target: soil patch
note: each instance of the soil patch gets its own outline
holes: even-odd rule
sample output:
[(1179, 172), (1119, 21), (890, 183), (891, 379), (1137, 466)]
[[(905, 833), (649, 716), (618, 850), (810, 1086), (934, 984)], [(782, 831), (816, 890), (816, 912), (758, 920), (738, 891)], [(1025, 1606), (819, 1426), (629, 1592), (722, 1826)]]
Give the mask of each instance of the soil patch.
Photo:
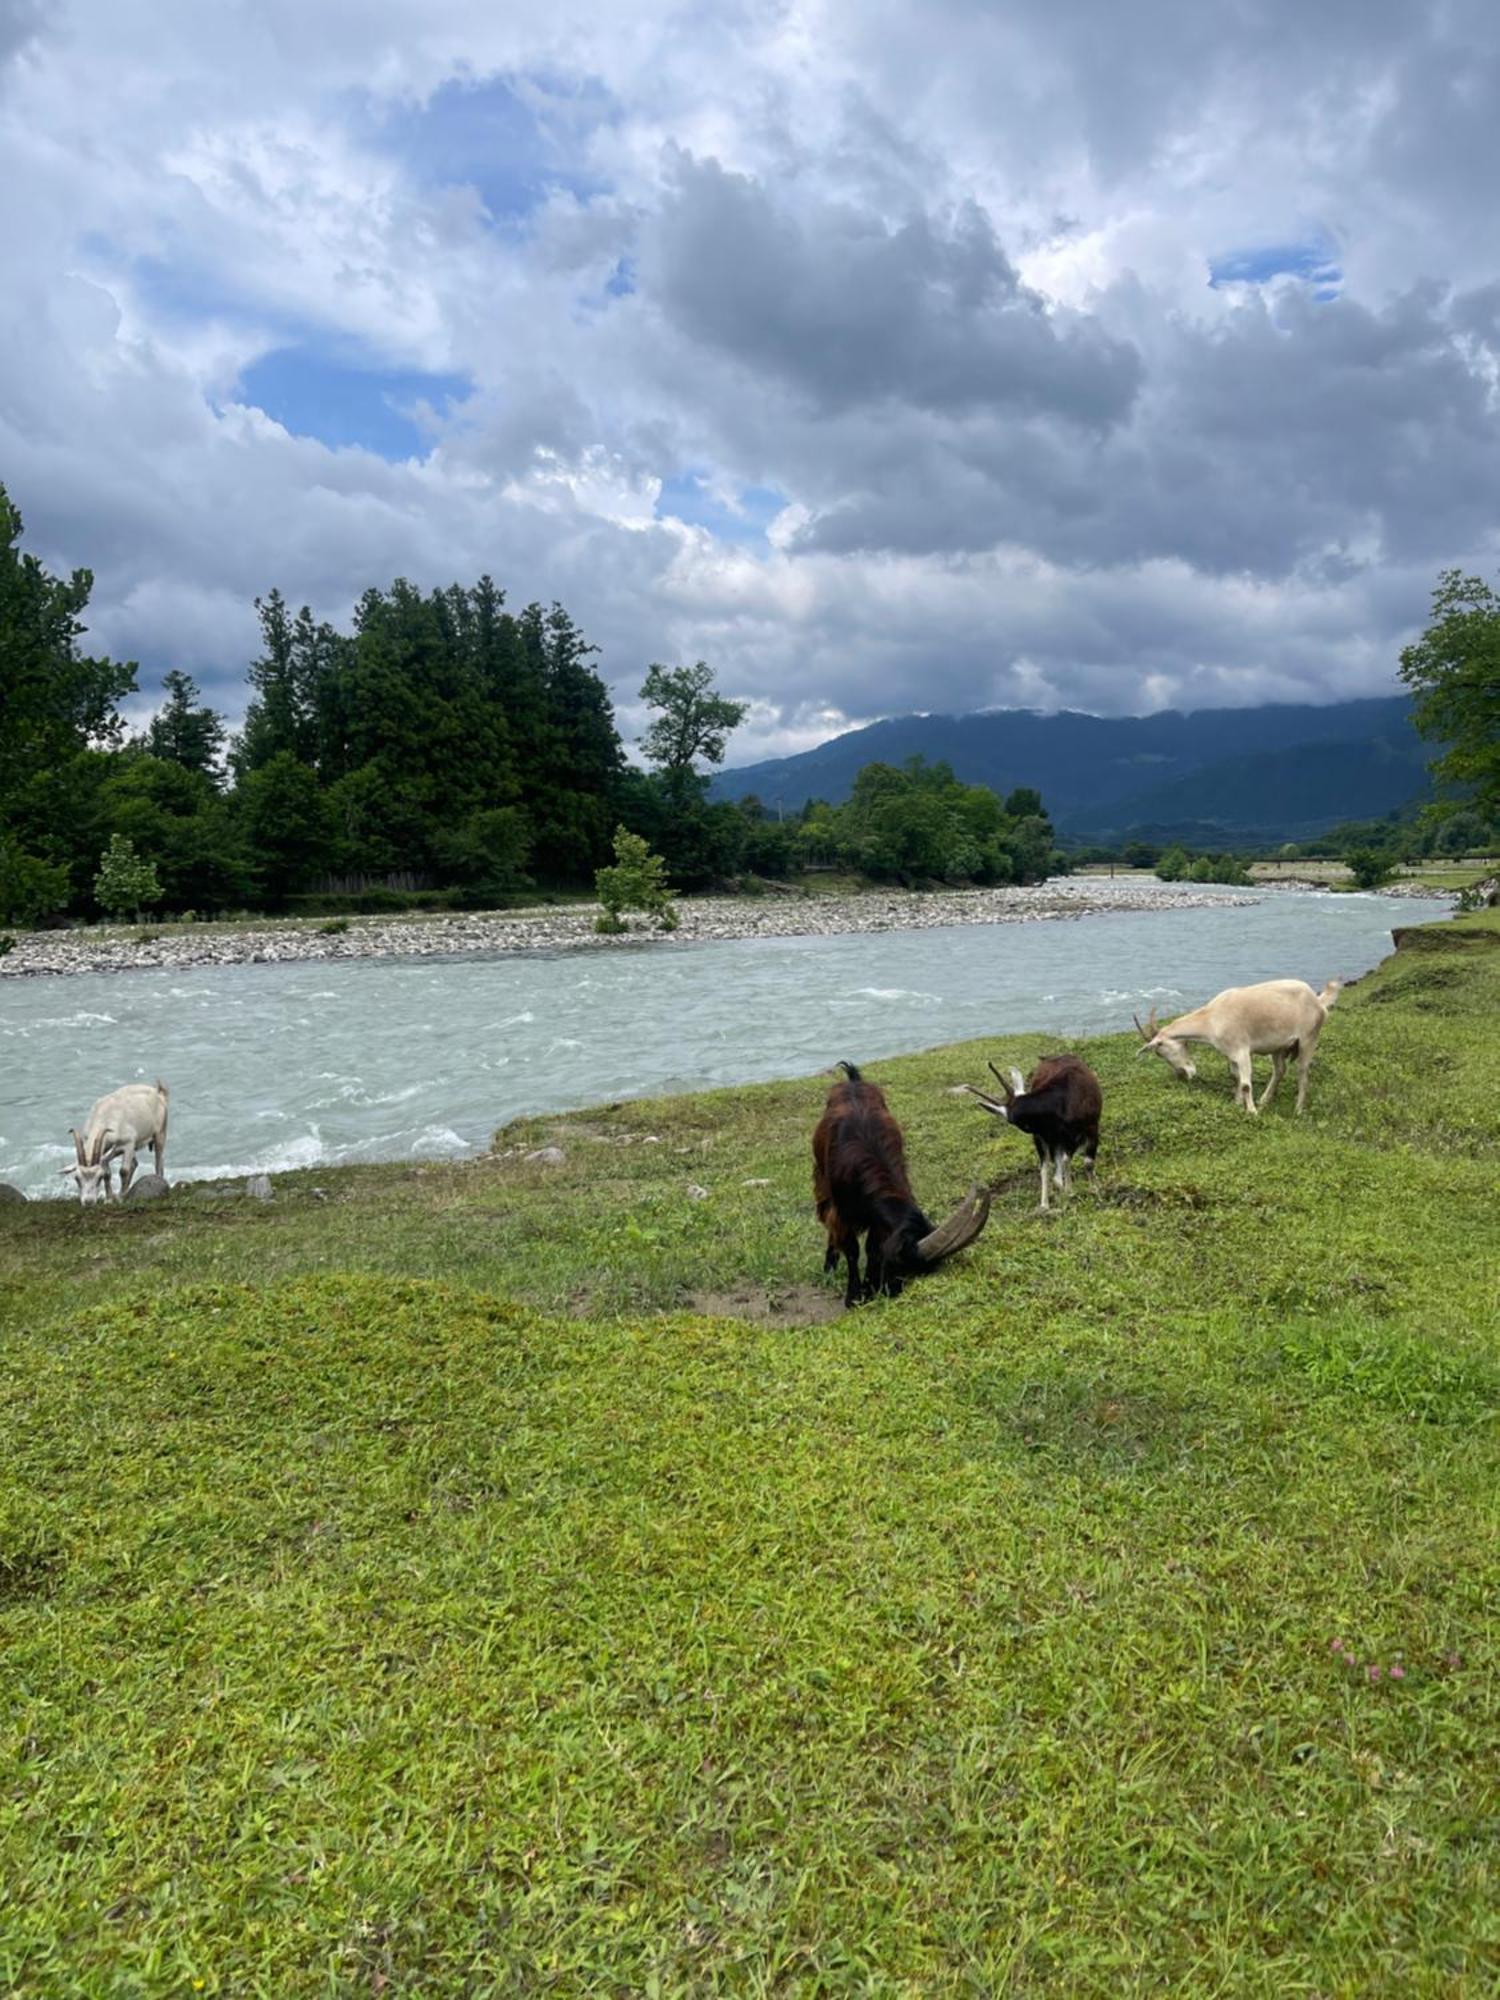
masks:
[(839, 1317), (843, 1310), (841, 1294), (836, 1290), (810, 1283), (772, 1287), (748, 1283), (720, 1290), (698, 1290), (686, 1294), (684, 1303), (694, 1312), (705, 1316), (736, 1319), (759, 1325), (797, 1327), (827, 1322)]

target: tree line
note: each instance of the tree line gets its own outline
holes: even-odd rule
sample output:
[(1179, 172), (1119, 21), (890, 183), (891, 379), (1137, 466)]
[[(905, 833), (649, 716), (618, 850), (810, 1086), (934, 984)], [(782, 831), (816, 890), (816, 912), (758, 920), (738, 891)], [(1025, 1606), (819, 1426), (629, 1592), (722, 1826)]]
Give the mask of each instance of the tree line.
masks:
[(1056, 863), (1052, 830), (1034, 791), (1001, 801), (986, 787), (961, 785), (945, 765), (867, 766), (846, 805), (811, 804), (786, 821), (753, 800), (713, 802), (707, 778), (748, 706), (719, 694), (709, 666), (650, 666), (640, 694), (653, 719), (639, 745), (646, 768), (628, 762), (593, 647), (561, 604), (511, 609), (494, 579), (423, 592), (404, 579), (363, 593), (347, 631), (290, 606), (276, 589), (257, 601), (260, 634), (242, 727), (233, 735), (184, 671), (165, 675), (163, 705), (140, 733), (128, 734), (119, 708), (136, 689), (136, 666), (88, 654), (82, 643), (92, 576), (82, 568), (61, 579), (19, 548), (22, 518), (0, 487), (0, 922), (30, 924), (66, 915), (219, 913), (250, 909), (385, 908), (427, 901), (476, 908), (533, 891), (591, 887), (621, 828), (645, 840), (677, 890), (787, 876), (831, 866), (906, 884), (1037, 880)]

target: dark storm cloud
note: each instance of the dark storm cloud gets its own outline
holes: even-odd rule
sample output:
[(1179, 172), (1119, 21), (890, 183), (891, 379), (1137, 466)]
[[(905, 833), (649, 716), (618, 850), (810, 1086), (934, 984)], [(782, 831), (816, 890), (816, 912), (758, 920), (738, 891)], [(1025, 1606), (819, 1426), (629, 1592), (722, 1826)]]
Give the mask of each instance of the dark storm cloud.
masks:
[(642, 285), (687, 338), (721, 350), (753, 374), (778, 379), (815, 411), (836, 412), (858, 404), (901, 402), (938, 415), (992, 406), (1021, 412), (1045, 409), (1092, 426), (1117, 421), (1129, 407), (1140, 377), (1135, 350), (1086, 321), (1055, 320), (1019, 279), (984, 212), (970, 201), (946, 222), (920, 212), (892, 226), (871, 210), (844, 205), (777, 202), (760, 182), (683, 155), (642, 249)]

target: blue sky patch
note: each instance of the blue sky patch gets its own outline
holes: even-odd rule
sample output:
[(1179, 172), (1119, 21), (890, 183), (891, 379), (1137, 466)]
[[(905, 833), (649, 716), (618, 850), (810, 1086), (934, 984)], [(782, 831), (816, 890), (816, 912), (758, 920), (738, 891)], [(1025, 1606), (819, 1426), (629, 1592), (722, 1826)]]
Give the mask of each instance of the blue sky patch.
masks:
[(1318, 299), (1331, 300), (1337, 296), (1342, 284), (1342, 272), (1326, 242), (1306, 242), (1254, 247), (1231, 252), (1210, 262), (1210, 285), (1215, 288), (1234, 283), (1263, 284), (1278, 276), (1293, 276), (1308, 284)]
[(428, 402), (440, 415), (469, 392), (469, 381), (458, 375), (374, 368), (316, 352), (302, 345), (272, 350), (244, 370), (238, 399), (259, 408), (293, 434), (314, 438), (331, 447), (359, 446), (393, 462), (426, 455), (432, 443), (417, 415), (417, 405)]
[(703, 475), (685, 470), (663, 479), (655, 510), (657, 518), (673, 517), (687, 524), (705, 528), (719, 540), (744, 544), (764, 541), (767, 526), (787, 504), (786, 495), (772, 488), (753, 486), (740, 490), (737, 509), (727, 505), (710, 491)]
[(618, 116), (613, 100), (599, 83), (529, 76), (446, 82), (423, 104), (400, 104), (365, 113), (370, 137), (384, 149), (397, 155), (414, 178), (433, 186), (469, 185), (476, 189), (495, 222), (521, 221), (558, 187), (584, 198), (601, 191), (603, 184), (583, 171), (580, 162), (591, 132)]

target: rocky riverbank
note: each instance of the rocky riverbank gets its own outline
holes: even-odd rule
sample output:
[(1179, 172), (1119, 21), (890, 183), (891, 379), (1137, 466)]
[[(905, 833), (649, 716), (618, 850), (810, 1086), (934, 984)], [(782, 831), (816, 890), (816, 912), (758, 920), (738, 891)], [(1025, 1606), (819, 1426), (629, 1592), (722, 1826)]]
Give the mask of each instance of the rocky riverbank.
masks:
[(1074, 877), (1029, 887), (940, 892), (877, 891), (843, 897), (693, 898), (679, 903), (680, 928), (664, 938), (639, 923), (624, 937), (600, 937), (593, 928), (598, 906), (579, 904), (506, 912), (349, 919), (347, 929), (332, 933), (315, 921), (266, 921), (235, 926), (182, 925), (144, 936), (103, 928), (23, 934), (0, 963), (0, 977), (393, 957), (423, 957), (622, 949), (650, 939), (679, 945), (753, 938), (844, 935), (952, 926), (1064, 920), (1108, 912), (1169, 908), (1235, 907), (1258, 901), (1266, 891), (1182, 887), (1139, 878)]

